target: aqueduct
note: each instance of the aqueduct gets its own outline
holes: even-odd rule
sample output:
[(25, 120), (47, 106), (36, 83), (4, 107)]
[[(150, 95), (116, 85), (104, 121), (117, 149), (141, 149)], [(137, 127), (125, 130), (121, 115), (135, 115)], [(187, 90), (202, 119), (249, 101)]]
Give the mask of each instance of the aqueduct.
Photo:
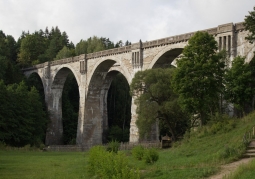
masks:
[[(78, 56), (39, 64), (29, 68), (23, 69), (26, 76), (36, 73), (40, 76), (44, 87), (45, 99), (51, 120), (46, 133), (46, 145), (55, 145), (62, 144), (63, 131), (62, 116), (62, 92), (67, 75), (71, 71), (75, 76), (79, 89), (79, 112), (76, 143), (83, 146), (88, 147), (102, 143), (103, 131), (106, 126), (107, 118), (107, 102), (106, 98), (111, 82), (117, 73), (123, 74), (129, 84), (137, 71), (160, 67), (171, 64), (182, 52), (189, 39), (195, 32), (188, 33), (146, 42), (140, 42), (127, 46)], [(253, 44), (249, 44), (245, 39), (247, 35), (247, 31), (245, 31), (242, 23), (229, 23), (213, 28), (203, 30), (214, 36), (219, 45), (219, 49), (226, 49), (231, 60), (238, 55), (245, 56), (248, 63), (252, 58), (255, 47)], [(139, 140), (138, 129), (136, 126), (136, 107), (132, 99), (131, 113), (132, 113), (130, 128), (130, 142), (136, 142)]]

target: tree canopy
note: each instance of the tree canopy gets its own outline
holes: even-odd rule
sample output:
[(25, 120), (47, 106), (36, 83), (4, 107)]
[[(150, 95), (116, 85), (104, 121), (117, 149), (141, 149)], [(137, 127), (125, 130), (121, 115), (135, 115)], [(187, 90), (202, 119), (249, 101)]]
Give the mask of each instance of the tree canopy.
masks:
[(177, 102), (178, 97), (173, 91), (171, 84), (172, 74), (174, 69), (170, 68), (165, 69), (153, 69), (142, 71), (137, 72), (134, 77), (131, 84), (131, 91), (132, 95), (136, 97), (137, 111), (138, 116), (137, 123), (139, 129), (139, 133), (141, 137), (143, 137), (149, 134), (152, 125), (156, 123), (157, 119), (162, 124), (167, 125), (168, 132), (172, 137), (173, 141), (178, 136), (184, 133), (188, 124), (188, 120), (189, 116), (181, 110)]
[(217, 53), (217, 43), (214, 38), (206, 32), (196, 32), (189, 40), (188, 45), (184, 49), (181, 58), (177, 62), (177, 67), (174, 73), (172, 83), (174, 90), (179, 96), (179, 103), (182, 108), (187, 112), (194, 115), (198, 115), (203, 125), (206, 121), (209, 113), (213, 114), (219, 107), (219, 96), (223, 91), (223, 79), (225, 63), (224, 62), (224, 57), (223, 53)]
[(244, 22), (245, 30), (248, 30), (250, 32), (246, 38), (248, 40), (249, 40), (250, 43), (253, 43), (255, 40), (255, 5), (253, 8), (253, 11), (251, 11), (250, 10), (249, 15), (245, 16)]
[(233, 60), (232, 64), (232, 68), (231, 68), (226, 71), (225, 78), (225, 91), (224, 96), (227, 101), (233, 104), (236, 108), (242, 112), (241, 116), (245, 115), (245, 109), (248, 107), (252, 108), (253, 104), (252, 103), (253, 101), (255, 89), (254, 87), (255, 79), (254, 80), (252, 69), (253, 67), (247, 63), (245, 63), (245, 58), (243, 57), (238, 56)]

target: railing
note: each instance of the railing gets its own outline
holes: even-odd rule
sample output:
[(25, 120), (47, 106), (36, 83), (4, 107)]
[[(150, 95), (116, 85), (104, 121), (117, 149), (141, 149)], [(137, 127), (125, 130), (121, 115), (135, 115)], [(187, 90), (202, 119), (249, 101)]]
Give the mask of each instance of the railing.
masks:
[(133, 143), (128, 143), (130, 142), (125, 143), (121, 143), (120, 146), (119, 150), (130, 150), (136, 146), (140, 145), (144, 147), (145, 148), (161, 148), (161, 142), (159, 141), (143, 141), (145, 142)]
[(254, 137), (255, 135), (255, 124), (251, 129), (244, 134), (243, 139), (243, 143), (246, 145), (248, 145)]

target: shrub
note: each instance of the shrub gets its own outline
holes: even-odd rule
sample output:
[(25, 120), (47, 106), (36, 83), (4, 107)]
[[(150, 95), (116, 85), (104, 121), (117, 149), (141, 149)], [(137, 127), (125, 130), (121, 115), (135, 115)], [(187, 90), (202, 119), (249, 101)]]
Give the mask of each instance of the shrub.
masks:
[(145, 149), (144, 157), (143, 158), (145, 162), (146, 163), (150, 164), (154, 163), (158, 160), (159, 156), (158, 151), (157, 153), (156, 149), (152, 148), (150, 149)]
[(132, 153), (133, 157), (134, 157), (139, 160), (143, 160), (142, 159), (144, 155), (145, 150), (143, 146), (139, 145), (137, 146), (136, 146), (132, 149)]
[(119, 149), (120, 145), (120, 143), (116, 141), (112, 141), (108, 143), (107, 146), (107, 151), (117, 153)]
[(104, 147), (100, 146), (96, 146), (91, 148), (89, 153), (88, 170), (91, 175), (94, 175), (99, 178), (110, 179), (138, 179), (140, 178), (140, 174), (138, 170), (131, 169), (128, 165), (128, 161), (124, 153), (117, 152), (119, 153), (109, 152), (107, 152)]

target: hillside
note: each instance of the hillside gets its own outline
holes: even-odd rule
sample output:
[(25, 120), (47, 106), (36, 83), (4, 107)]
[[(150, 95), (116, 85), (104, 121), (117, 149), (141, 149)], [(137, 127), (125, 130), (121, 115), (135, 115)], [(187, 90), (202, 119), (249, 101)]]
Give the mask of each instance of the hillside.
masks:
[(162, 179), (171, 177), (172, 178), (202, 178), (207, 177), (218, 172), (220, 165), (232, 162), (239, 159), (245, 151), (245, 147), (243, 144), (242, 140), (244, 133), (254, 125), (255, 125), (255, 112), (249, 115), (242, 119), (233, 119), (229, 120), (225, 119), (221, 119), (221, 121), (213, 121), (205, 127), (199, 128), (196, 132), (192, 132), (186, 135), (182, 141), (175, 144), (173, 148), (160, 152), (160, 157), (158, 162), (153, 165), (149, 166), (141, 166), (141, 170), (143, 170), (144, 178), (158, 178)]

